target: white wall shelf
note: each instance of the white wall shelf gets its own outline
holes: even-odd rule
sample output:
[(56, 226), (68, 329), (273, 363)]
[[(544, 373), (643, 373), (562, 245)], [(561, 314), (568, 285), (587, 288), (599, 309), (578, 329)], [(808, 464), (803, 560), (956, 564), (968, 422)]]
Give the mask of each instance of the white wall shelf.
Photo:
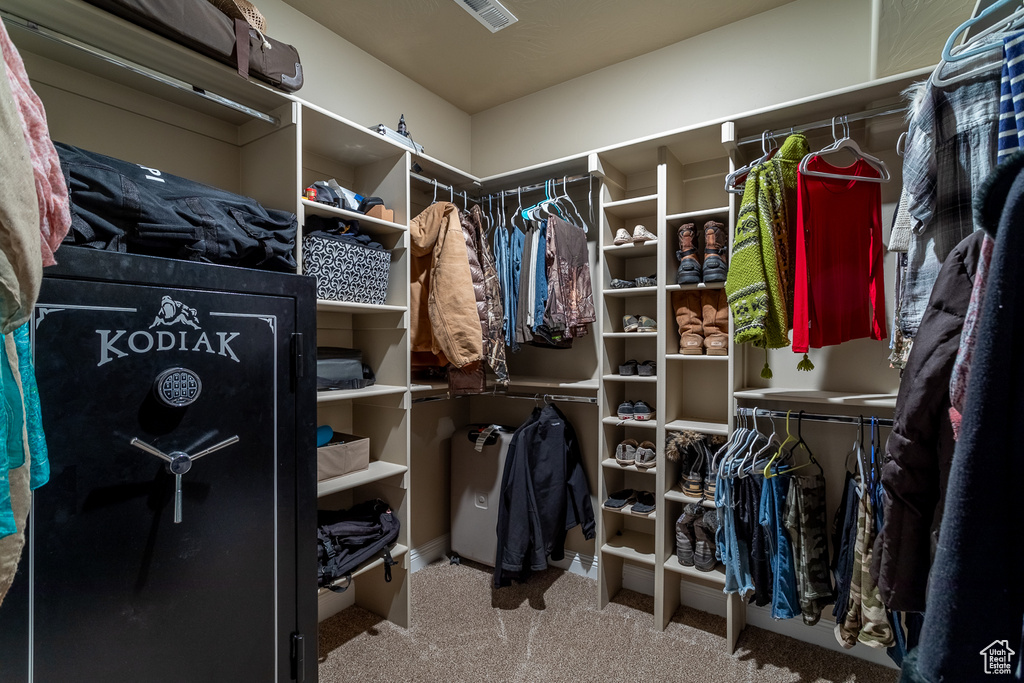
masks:
[(657, 255), (657, 249), (658, 245), (657, 241), (649, 241), (641, 243), (632, 242), (627, 244), (619, 245), (610, 244), (601, 248), (606, 257), (627, 258), (649, 257)]
[(681, 575), (687, 578), (705, 581), (724, 588), (725, 584), (725, 579), (724, 568), (721, 564), (717, 564), (714, 570), (707, 572), (699, 570), (694, 567), (689, 567), (682, 565), (679, 561), (677, 556), (673, 554), (666, 559), (664, 565), (666, 569)]
[(607, 382), (625, 382), (648, 383), (657, 383), (659, 377), (655, 376), (625, 375), (610, 374), (603, 375), (603, 380)]
[(638, 519), (644, 519), (652, 521), (656, 520), (657, 510), (653, 511), (649, 514), (633, 513), (633, 504), (628, 504), (620, 508), (610, 508), (602, 505), (601, 508), (604, 512), (614, 514), (626, 515)]
[(359, 389), (328, 391), (322, 391), (317, 393), (317, 404), (332, 402), (363, 399), (373, 397), (404, 394), (408, 388), (404, 386), (399, 386), (376, 384), (371, 386)]
[(623, 466), (613, 458), (606, 458), (601, 463), (603, 467), (624, 472), (630, 472), (653, 475), (657, 474), (657, 468), (655, 467), (645, 469), (643, 468), (639, 468), (634, 465)]
[(407, 226), (397, 223), (372, 217), (356, 212), (343, 209), (301, 198), (301, 203), (306, 215), (316, 215), (327, 218), (337, 217), (346, 220), (358, 220), (362, 230), (370, 234), (379, 234), (391, 232), (407, 232)]
[(703, 282), (690, 285), (683, 285), (673, 284), (665, 286), (665, 290), (669, 292), (676, 291), (688, 291), (710, 289), (725, 289), (725, 282), (721, 282), (705, 283)]
[(628, 420), (620, 420), (616, 417), (606, 417), (601, 420), (605, 424), (654, 430), (658, 428), (658, 424), (656, 420), (636, 420), (632, 419)]
[(614, 332), (610, 333), (605, 333), (602, 335), (606, 338), (657, 338), (659, 332)]
[(405, 312), (409, 309), (405, 306), (381, 304), (374, 304), (318, 299), (317, 304), (317, 308), (318, 312), (327, 313), (346, 313), (353, 314), (396, 313)]
[[(655, 215), (657, 207), (658, 195), (652, 194), (616, 201), (605, 202), (603, 209), (609, 215), (621, 219), (633, 219)], [(627, 226), (632, 235), (632, 226)], [(649, 230), (652, 228), (647, 226)]]
[(318, 498), (336, 493), (353, 489), (363, 485), (404, 474), (409, 470), (408, 466), (381, 461), (371, 461), (367, 469), (324, 480), (318, 482), (317, 487)]
[(702, 354), (689, 355), (675, 353), (677, 354), (666, 354), (665, 357), (667, 361), (704, 361), (708, 362), (712, 361), (719, 362), (728, 362), (728, 356), (717, 356)]
[(613, 535), (601, 548), (602, 552), (636, 562), (652, 566), (655, 564), (655, 538), (653, 534), (628, 530), (624, 530), (619, 534)]
[(682, 492), (678, 484), (665, 493), (665, 498), (687, 504), (692, 503), (698, 503), (707, 508), (716, 508), (714, 501), (708, 499), (689, 496)]
[(822, 404), (854, 407), (895, 409), (896, 394), (862, 394), (817, 390), (805, 390), (778, 388), (746, 388), (734, 392), (735, 398), (745, 400), (772, 401), (790, 403), (799, 403)]
[(721, 423), (699, 420), (693, 420), (679, 419), (666, 424), (665, 429), (669, 431), (677, 431), (688, 430), (706, 434), (719, 435), (726, 435), (730, 432), (728, 423)]
[[(700, 218), (727, 217), (730, 210), (730, 206), (722, 206), (706, 209), (696, 210), (667, 215), (665, 220), (669, 222), (676, 221), (696, 220)], [(702, 229), (704, 226), (696, 226)]]
[(607, 289), (603, 290), (603, 295), (607, 297), (624, 298), (656, 294), (659, 289), (657, 286), (650, 286), (648, 287), (636, 287), (617, 289)]
[[(384, 557), (379, 557), (361, 566), (352, 573), (352, 581), (353, 581), (373, 570), (381, 571), (384, 563)], [(392, 560), (399, 562), (408, 552), (408, 547), (402, 544), (395, 544), (390, 550)], [(318, 588), (318, 594), (322, 595), (330, 591), (327, 587)], [(344, 579), (340, 579), (334, 583), (339, 584), (344, 583)]]

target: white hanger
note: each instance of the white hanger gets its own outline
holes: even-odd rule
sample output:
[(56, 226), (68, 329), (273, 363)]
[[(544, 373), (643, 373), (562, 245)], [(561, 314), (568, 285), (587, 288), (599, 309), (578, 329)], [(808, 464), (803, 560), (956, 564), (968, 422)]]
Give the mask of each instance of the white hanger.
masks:
[[(891, 175), (887, 166), (883, 161), (861, 150), (859, 146), (849, 135), (849, 129), (847, 117), (841, 117), (844, 134), (842, 138), (836, 138), (835, 129), (836, 118), (832, 120), (834, 143), (821, 150), (808, 154), (800, 161), (799, 172), (806, 176), (820, 177), (878, 183), (885, 183), (891, 181)], [(846, 149), (859, 158), (864, 160), (879, 173), (879, 177), (832, 173), (821, 171), (815, 171), (808, 169), (808, 162), (815, 157), (820, 157)]]
[(762, 156), (755, 160), (727, 175), (725, 183), (725, 191), (734, 194), (742, 195), (744, 191), (745, 179), (743, 184), (737, 185), (736, 181), (742, 176), (749, 173), (752, 168), (768, 160), (773, 152), (778, 149), (774, 133), (770, 130), (767, 130), (762, 133)]

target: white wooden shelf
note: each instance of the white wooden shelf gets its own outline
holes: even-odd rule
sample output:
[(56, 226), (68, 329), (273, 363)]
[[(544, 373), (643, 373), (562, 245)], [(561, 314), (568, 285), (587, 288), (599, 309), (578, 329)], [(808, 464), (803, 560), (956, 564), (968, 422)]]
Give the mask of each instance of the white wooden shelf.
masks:
[(659, 288), (656, 286), (649, 286), (645, 287), (634, 287), (618, 289), (607, 289), (603, 290), (603, 295), (607, 297), (622, 298), (645, 295), (656, 295)]
[(317, 485), (317, 492), (318, 498), (335, 493), (352, 489), (370, 483), (391, 477), (403, 474), (409, 470), (407, 466), (381, 461), (371, 461), (367, 469), (321, 481)]
[[(352, 581), (356, 580), (358, 577), (376, 569), (380, 570), (384, 562), (384, 557), (379, 557), (361, 566), (352, 573)], [(395, 544), (390, 550), (392, 560), (398, 562), (400, 557), (404, 556), (408, 551), (408, 547), (401, 544)], [(318, 594), (323, 594), (329, 592), (329, 588), (323, 587), (318, 589)], [(336, 584), (342, 583), (343, 580), (337, 580)]]
[[(729, 206), (723, 206), (712, 208), (695, 210), (674, 214), (666, 215), (666, 222), (681, 220), (696, 219), (706, 217), (721, 216), (723, 215), (727, 217), (729, 213)], [(704, 226), (696, 226), (701, 228)]]
[(650, 383), (656, 383), (658, 378), (654, 376), (626, 375), (609, 374), (603, 376), (604, 381), (615, 382), (627, 382)]
[(690, 496), (682, 492), (681, 487), (678, 484), (664, 494), (667, 500), (672, 500), (684, 503), (698, 503), (707, 508), (716, 508), (714, 501)]
[[(658, 194), (652, 194), (616, 201), (604, 203), (603, 208), (606, 214), (623, 219), (630, 219), (653, 216), (657, 213), (657, 206)], [(654, 225), (644, 226), (653, 231)], [(631, 232), (633, 226), (626, 226)]]
[(354, 302), (340, 301), (317, 299), (317, 312), (333, 313), (370, 314), (377, 313), (404, 312), (409, 309), (405, 306), (383, 304), (370, 304)]
[(703, 354), (697, 355), (690, 355), (680, 354), (666, 354), (666, 360), (675, 361), (728, 361), (728, 356), (715, 356)]
[(607, 245), (602, 248), (605, 255), (624, 258), (633, 258), (653, 256), (657, 255), (657, 240), (653, 240), (640, 243), (634, 242), (621, 245)]
[(724, 566), (720, 563), (716, 564), (715, 569), (709, 572), (700, 571), (694, 567), (683, 566), (679, 561), (677, 556), (673, 553), (666, 560), (664, 564), (665, 569), (669, 570), (688, 578), (696, 579), (706, 581), (719, 586), (725, 587), (725, 579)]
[(728, 424), (708, 421), (680, 419), (669, 422), (665, 425), (666, 430), (673, 431), (677, 431), (688, 430), (707, 434), (724, 435), (728, 435)]
[(635, 465), (624, 466), (620, 464), (613, 458), (607, 458), (602, 461), (602, 466), (607, 468), (625, 472), (634, 472), (642, 474), (656, 474), (658, 468), (654, 467), (645, 469), (636, 467)]
[(667, 292), (678, 291), (691, 291), (724, 289), (725, 285), (725, 282), (718, 282), (706, 283), (702, 282), (700, 283), (684, 285), (674, 284), (667, 285), (665, 288)]
[(897, 394), (859, 394), (844, 392), (775, 388), (747, 388), (735, 392), (734, 396), (738, 399), (798, 403), (824, 404), (848, 406), (895, 409)]
[(646, 514), (633, 513), (632, 510), (633, 504), (628, 504), (620, 508), (610, 508), (603, 505), (601, 507), (602, 510), (608, 513), (625, 515), (630, 517), (642, 519), (656, 520), (657, 510), (652, 511), (650, 514)]
[(657, 420), (655, 419), (638, 421), (634, 419), (624, 420), (620, 420), (616, 417), (610, 416), (602, 419), (603, 424), (618, 425), (629, 427), (635, 427), (649, 429), (657, 429)]
[(653, 566), (655, 562), (655, 535), (629, 530), (624, 530), (619, 534), (613, 535), (608, 541), (601, 546), (601, 551), (608, 554), (617, 556), (628, 560)]
[(599, 387), (598, 379), (564, 379), (517, 375), (512, 374), (510, 378), (509, 387), (519, 387), (566, 391), (597, 391)]
[(337, 217), (347, 220), (359, 220), (361, 229), (370, 234), (399, 233), (407, 231), (407, 226), (401, 224), (372, 217), (356, 212), (338, 208), (309, 200), (305, 198), (300, 198), (304, 213), (328, 218)]
[(376, 384), (364, 388), (347, 390), (321, 391), (317, 393), (317, 404), (336, 401), (351, 400), (355, 400), (372, 397), (379, 396), (403, 394), (407, 391), (407, 387), (402, 386)]
[(656, 338), (658, 333), (656, 332), (613, 332), (611, 333), (603, 333), (603, 337), (608, 338)]
[(433, 392), (445, 392), (448, 388), (448, 383), (444, 381), (425, 383), (421, 382), (412, 384), (411, 391), (414, 394)]

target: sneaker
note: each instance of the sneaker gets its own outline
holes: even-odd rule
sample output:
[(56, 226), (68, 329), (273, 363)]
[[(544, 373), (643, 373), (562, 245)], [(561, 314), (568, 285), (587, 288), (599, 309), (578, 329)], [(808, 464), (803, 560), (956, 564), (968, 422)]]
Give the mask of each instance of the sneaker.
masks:
[(637, 225), (634, 229), (631, 241), (635, 243), (638, 242), (642, 243), (644, 242), (656, 240), (657, 236), (648, 230), (642, 225)]
[(634, 239), (626, 229), (620, 227), (616, 232), (613, 242), (613, 244), (618, 246), (633, 243)]
[(610, 289), (619, 289), (632, 288), (637, 286), (636, 282), (632, 280), (628, 280), (616, 278), (613, 278), (610, 283)]
[(646, 360), (637, 366), (637, 374), (640, 376), (655, 376), (656, 372), (656, 363), (652, 360)]
[(656, 446), (650, 441), (642, 441), (636, 449), (635, 454), (635, 466), (640, 469), (646, 470), (656, 466)]
[(631, 359), (619, 366), (619, 376), (630, 376), (637, 375), (639, 366), (636, 360)]
[(620, 509), (629, 503), (635, 500), (635, 491), (632, 489), (623, 489), (609, 495), (608, 499), (604, 502), (603, 507), (611, 509)]
[(636, 491), (636, 500), (630, 511), (634, 514), (647, 516), (655, 511), (656, 503), (655, 497), (653, 493), (649, 491)]
[(616, 446), (615, 457), (616, 462), (622, 466), (629, 466), (635, 464), (638, 447), (637, 441), (633, 439), (626, 439)]
[[(632, 404), (633, 419), (640, 421), (647, 421), (652, 419), (654, 415), (654, 410), (646, 402), (641, 400)], [(621, 412), (621, 405), (619, 411)]]
[(700, 519), (694, 523), (694, 528), (696, 540), (694, 547), (694, 565), (697, 570), (704, 572), (709, 572), (714, 570), (717, 564), (715, 538), (719, 523), (717, 510), (712, 509), (706, 511)]
[(652, 318), (641, 315), (638, 319), (637, 331), (642, 332), (657, 332), (657, 322)]
[(636, 316), (628, 315), (623, 315), (623, 332), (633, 332), (637, 331), (639, 324), (639, 320)]
[(656, 274), (654, 275), (637, 277), (635, 281), (635, 287), (653, 287), (657, 285), (657, 278)]
[(635, 405), (632, 401), (624, 401), (618, 406), (617, 413), (618, 420), (627, 420), (634, 419)]
[(694, 550), (696, 543), (695, 522), (703, 517), (706, 509), (699, 504), (691, 503), (685, 506), (682, 514), (677, 520), (675, 529), (676, 537), (676, 548), (677, 558), (682, 566), (694, 567)]

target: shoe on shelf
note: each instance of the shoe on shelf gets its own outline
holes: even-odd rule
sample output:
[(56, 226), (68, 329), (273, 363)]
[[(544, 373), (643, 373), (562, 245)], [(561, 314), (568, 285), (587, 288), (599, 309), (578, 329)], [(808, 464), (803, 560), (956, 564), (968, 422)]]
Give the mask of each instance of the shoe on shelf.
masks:
[(637, 374), (640, 376), (655, 376), (656, 372), (656, 362), (653, 360), (646, 360), (637, 366)]
[(628, 333), (637, 331), (639, 324), (639, 320), (636, 316), (628, 315), (623, 315), (623, 331)]
[(726, 257), (728, 246), (726, 231), (723, 223), (711, 220), (705, 223), (704, 229), (705, 241), (703, 264), (703, 282), (707, 283), (716, 282), (724, 282), (727, 278), (727, 264)]
[(625, 228), (619, 228), (616, 232), (613, 242), (614, 245), (619, 246), (633, 243), (634, 239)]
[(638, 323), (637, 332), (657, 332), (657, 324), (655, 320), (647, 316), (641, 315), (638, 319)]
[(702, 315), (701, 292), (693, 290), (671, 292), (671, 304), (674, 311), (680, 336), (679, 353), (686, 355), (703, 355), (704, 345), (704, 331)]
[(632, 237), (632, 241), (635, 243), (643, 243), (649, 241), (657, 240), (657, 236), (648, 230), (642, 225), (639, 224), (635, 226)]
[(634, 514), (647, 516), (655, 511), (656, 501), (653, 492), (647, 491), (636, 491), (636, 501), (633, 505), (630, 511)]
[(629, 420), (634, 419), (635, 411), (635, 404), (630, 401), (624, 401), (618, 406), (617, 413), (618, 420)]
[(621, 289), (632, 288), (638, 286), (636, 282), (632, 280), (628, 280), (616, 278), (613, 278), (610, 283), (610, 289)]
[(635, 287), (652, 287), (657, 286), (657, 278), (656, 274), (653, 274), (649, 276), (643, 276), (635, 278)]
[(691, 503), (684, 506), (683, 513), (677, 520), (675, 529), (676, 537), (676, 548), (677, 558), (682, 566), (690, 567), (694, 566), (694, 549), (696, 544), (695, 527), (695, 522), (703, 517), (706, 508), (699, 504)]
[(703, 343), (708, 356), (728, 356), (728, 311), (727, 296), (724, 289), (710, 289), (699, 291), (702, 313), (702, 321), (704, 336)]
[(653, 442), (644, 440), (640, 443), (635, 452), (635, 466), (640, 469), (646, 470), (655, 467), (657, 457), (656, 452), (656, 448)]
[(655, 411), (644, 401), (640, 400), (632, 404), (633, 412), (633, 419), (640, 421), (648, 421), (652, 419)]
[(630, 502), (634, 501), (636, 492), (632, 489), (623, 489), (609, 495), (608, 499), (604, 502), (603, 507), (611, 509), (620, 509)]
[(639, 367), (637, 362), (634, 358), (626, 361), (624, 364), (619, 365), (619, 376), (630, 376), (637, 375)]
[(615, 457), (616, 462), (622, 466), (629, 466), (635, 464), (638, 445), (637, 441), (633, 439), (626, 439), (616, 446)]
[(719, 523), (717, 510), (711, 509), (705, 512), (701, 518), (694, 523), (694, 528), (696, 540), (694, 547), (694, 566), (697, 570), (705, 572), (713, 571), (717, 565), (715, 538)]
[(702, 282), (702, 268), (701, 263), (697, 256), (697, 250), (698, 234), (693, 223), (687, 223), (678, 228), (678, 242), (679, 246), (676, 255), (679, 265), (676, 278), (676, 283), (681, 285), (696, 284)]

